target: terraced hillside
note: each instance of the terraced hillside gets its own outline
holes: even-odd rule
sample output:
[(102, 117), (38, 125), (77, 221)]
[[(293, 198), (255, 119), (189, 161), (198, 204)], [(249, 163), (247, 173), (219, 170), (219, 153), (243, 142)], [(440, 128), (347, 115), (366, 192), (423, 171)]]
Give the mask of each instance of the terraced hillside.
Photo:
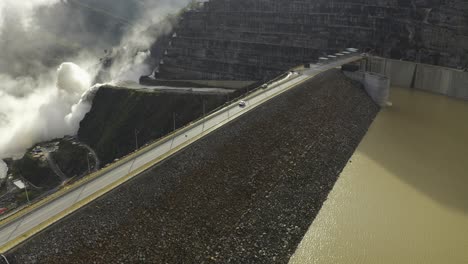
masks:
[(199, 9), (190, 11), (184, 14), (159, 68), (159, 77), (182, 79), (240, 79), (251, 80), (268, 79), (293, 66), (306, 62), (314, 61), (318, 56), (337, 51), (346, 47), (354, 47), (388, 57), (453, 67), (467, 67), (468, 55), (468, 2), (461, 0), (423, 0), (415, 1), (381, 0), (377, 1), (363, 0), (219, 0), (212, 0), (203, 4)]

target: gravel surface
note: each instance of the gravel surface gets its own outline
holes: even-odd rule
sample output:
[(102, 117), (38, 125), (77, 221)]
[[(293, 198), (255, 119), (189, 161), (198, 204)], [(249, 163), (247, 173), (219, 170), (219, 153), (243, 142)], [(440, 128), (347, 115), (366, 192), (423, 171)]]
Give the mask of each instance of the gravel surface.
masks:
[(192, 145), (175, 156), (68, 217), (8, 254), (11, 263), (257, 263), (287, 263), (311, 223), (317, 214), (339, 175), (367, 130), (379, 109), (359, 86), (345, 78), (338, 70), (332, 70), (272, 100)]

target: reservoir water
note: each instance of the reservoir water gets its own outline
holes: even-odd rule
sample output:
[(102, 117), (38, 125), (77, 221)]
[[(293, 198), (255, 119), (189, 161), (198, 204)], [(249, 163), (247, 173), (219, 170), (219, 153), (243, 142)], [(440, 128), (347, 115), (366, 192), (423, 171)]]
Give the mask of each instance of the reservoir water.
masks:
[(406, 89), (393, 88), (391, 92), (393, 107), (383, 109), (379, 114), (340, 177), (321, 210), (290, 261), (290, 264), (333, 263), (468, 263), (468, 102), (428, 93)]

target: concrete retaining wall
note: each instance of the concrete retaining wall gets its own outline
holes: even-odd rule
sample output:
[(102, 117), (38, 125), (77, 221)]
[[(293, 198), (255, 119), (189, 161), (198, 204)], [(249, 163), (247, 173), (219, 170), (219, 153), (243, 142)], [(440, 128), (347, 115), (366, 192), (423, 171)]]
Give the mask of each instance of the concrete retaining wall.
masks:
[(375, 57), (370, 57), (366, 65), (367, 68), (362, 70), (366, 71), (380, 74), (384, 74), (385, 69), (386, 65), (386, 60), (385, 58)]
[(375, 102), (382, 107), (386, 105), (389, 99), (390, 87), (390, 79), (387, 77), (385, 75), (371, 72), (362, 72), (364, 71), (350, 72), (344, 71), (344, 74), (349, 78), (356, 81), (360, 82), (364, 87), (366, 91), (373, 100)]
[(416, 64), (414, 63), (403, 61), (398, 61), (394, 60), (390, 61), (386, 60), (387, 64), (386, 71), (384, 74), (390, 78), (392, 86), (405, 87), (412, 87), (413, 79), (416, 68)]
[(361, 70), (386, 75), (390, 80), (390, 85), (405, 88), (413, 88), (458, 98), (468, 100), (468, 72), (455, 69), (412, 62), (395, 60), (378, 57), (368, 57), (366, 63), (361, 65)]
[(366, 72), (364, 75), (364, 85), (367, 92), (376, 103), (383, 107), (386, 105), (389, 99), (390, 87), (390, 79), (384, 75)]
[(451, 96), (458, 98), (462, 98), (463, 99), (468, 100), (468, 73), (466, 72), (452, 72), (452, 78), (451, 82), (452, 82), (451, 88), (448, 95)]
[(451, 70), (433, 66), (427, 65), (417, 65), (417, 68), (415, 77), (414, 88), (418, 89), (425, 90), (436, 93), (448, 94), (451, 84)]
[(343, 71), (344, 74), (349, 78), (355, 81), (357, 81), (361, 83), (362, 84), (364, 84), (364, 73), (363, 71), (359, 71), (353, 72)]

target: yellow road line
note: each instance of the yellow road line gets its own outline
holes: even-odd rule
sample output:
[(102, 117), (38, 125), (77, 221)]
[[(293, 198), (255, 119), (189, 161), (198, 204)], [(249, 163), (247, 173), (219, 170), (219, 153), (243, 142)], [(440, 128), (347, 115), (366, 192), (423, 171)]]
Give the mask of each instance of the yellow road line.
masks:
[[(122, 178), (102, 189), (82, 200), (44, 222), (13, 240), (0, 247), (0, 252), (4, 253), (12, 249), (43, 230), (49, 226), (55, 223), (86, 205), (105, 194), (138, 175), (164, 160), (170, 157), (179, 151), (190, 145), (194, 142), (202, 138), (240, 116), (244, 112), (240, 112), (228, 120), (230, 121), (223, 122), (213, 127), (183, 144), (175, 148), (169, 152), (144, 165), (135, 171)], [(316, 77), (314, 75), (296, 84), (290, 86), (285, 89), (280, 91), (261, 101), (250, 109), (253, 109), (267, 101), (288, 90), (303, 83), (311, 78)]]
[[(125, 176), (94, 193), (54, 216), (13, 240), (8, 242), (0, 247), (0, 252), (5, 253), (46, 228), (105, 194), (164, 160), (170, 157), (176, 153), (228, 123), (236, 119), (246, 112), (240, 112), (235, 115), (212, 127), (205, 131), (157, 158), (151, 161)], [(185, 130), (198, 125), (199, 121), (204, 122), (203, 118), (202, 120), (195, 122), (192, 126), (186, 127), (177, 132), (173, 133), (158, 141), (141, 149), (137, 152), (131, 154), (115, 163), (76, 182), (72, 185), (64, 188), (42, 200), (7, 218), (0, 221), (0, 225), (6, 225), (23, 216), (65, 194), (76, 189), (106, 173), (109, 171), (134, 159), (169, 140), (178, 136)], [(255, 105), (250, 107), (248, 111), (252, 110), (275, 97), (296, 87), (315, 77), (319, 74), (331, 69), (326, 70), (312, 74), (300, 82), (291, 85), (261, 100)], [(258, 93), (252, 93), (248, 98), (255, 97)], [(216, 112), (211, 115), (216, 115)]]
[[(143, 147), (136, 152), (130, 154), (116, 162), (109, 165), (78, 180), (70, 185), (63, 188), (39, 201), (25, 207), (1, 220), (0, 221), (0, 227), (8, 224), (25, 215), (65, 194), (74, 190), (106, 173), (111, 170), (116, 168), (141, 155), (181, 134), (186, 130), (205, 122), (207, 120), (218, 114), (215, 112), (195, 122), (189, 126), (184, 127), (177, 131), (171, 133), (157, 141), (144, 147)], [(260, 90), (246, 96), (245, 100), (254, 97), (259, 93), (265, 92)], [(237, 105), (234, 103), (226, 107), (231, 109)]]

